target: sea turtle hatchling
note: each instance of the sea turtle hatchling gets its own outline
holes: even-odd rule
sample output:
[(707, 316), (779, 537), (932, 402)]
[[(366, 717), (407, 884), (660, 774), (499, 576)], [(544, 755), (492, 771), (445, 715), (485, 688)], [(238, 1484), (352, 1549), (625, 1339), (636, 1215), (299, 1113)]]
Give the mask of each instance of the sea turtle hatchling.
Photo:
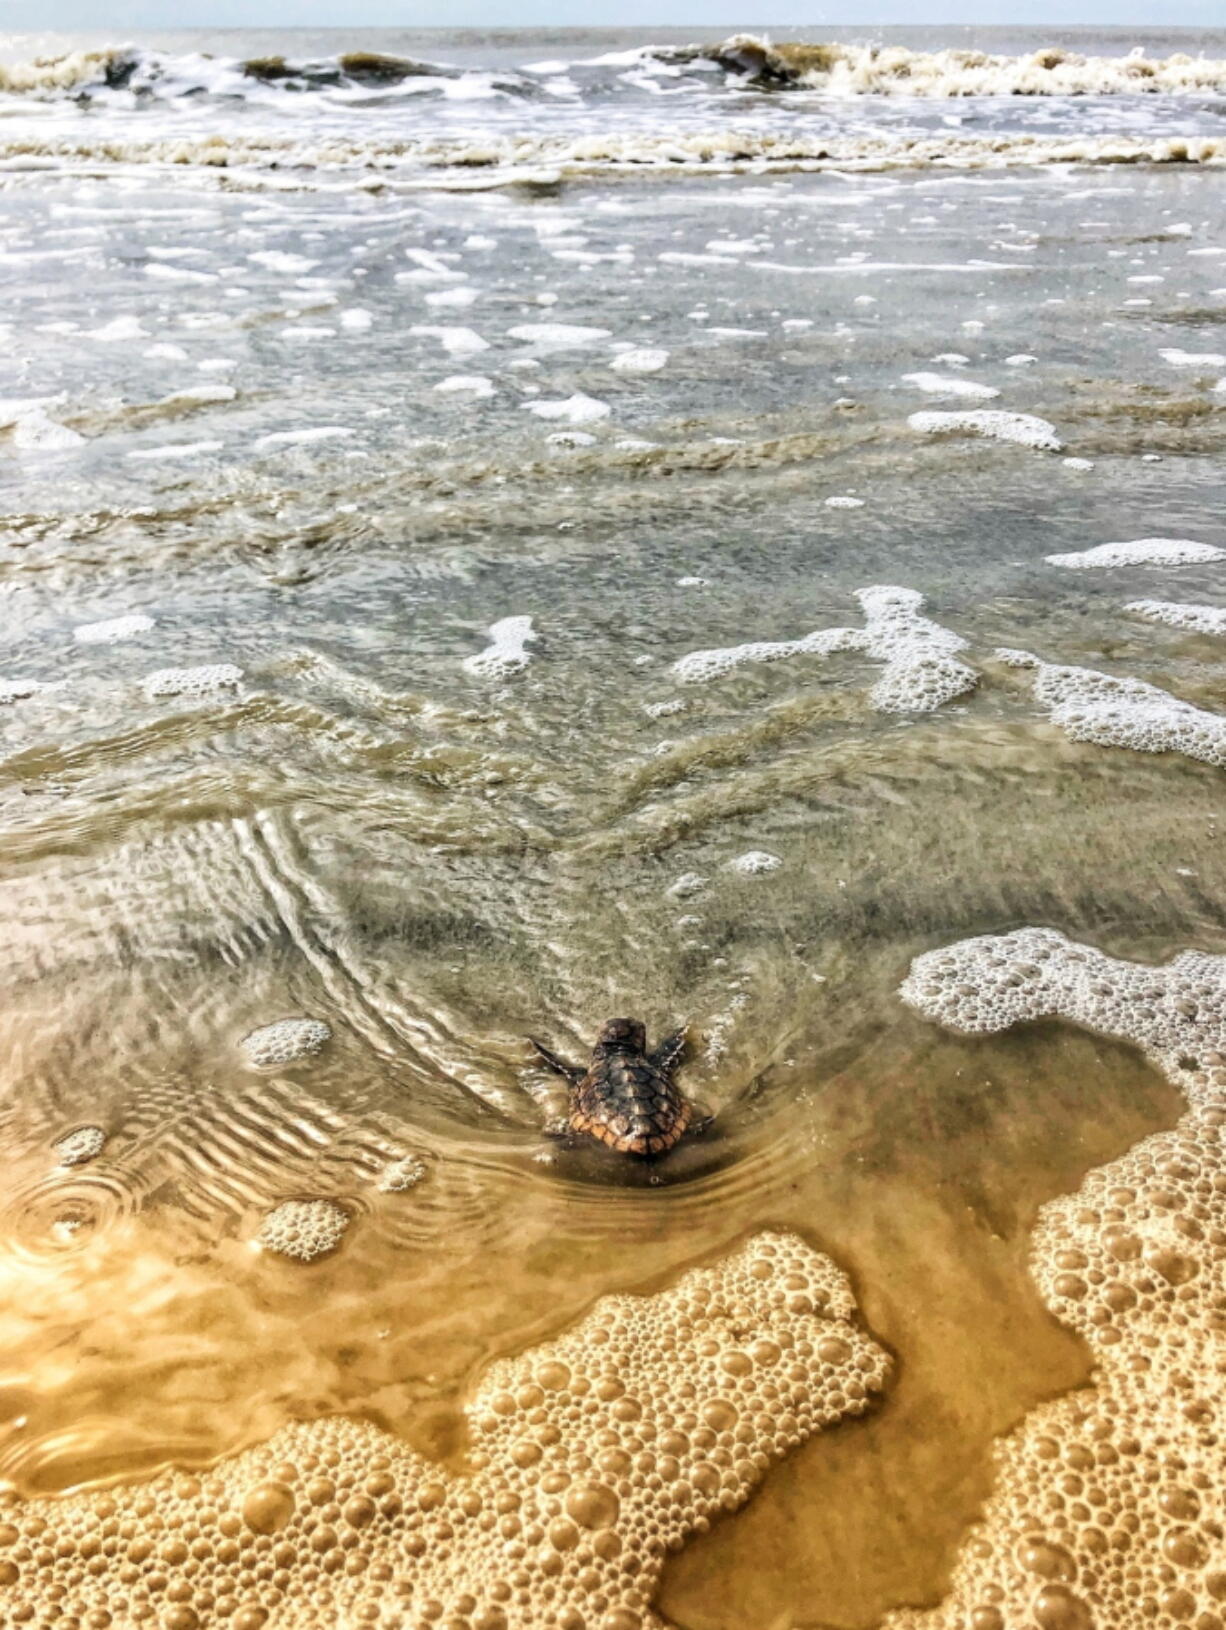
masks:
[(695, 1120), (695, 1107), (680, 1094), (673, 1077), (686, 1043), (685, 1029), (673, 1032), (648, 1052), (645, 1026), (636, 1019), (621, 1018), (608, 1021), (600, 1031), (587, 1068), (568, 1063), (533, 1038), (528, 1038), (545, 1064), (570, 1082), (568, 1114), (561, 1130), (593, 1137), (619, 1152), (648, 1159), (671, 1150)]

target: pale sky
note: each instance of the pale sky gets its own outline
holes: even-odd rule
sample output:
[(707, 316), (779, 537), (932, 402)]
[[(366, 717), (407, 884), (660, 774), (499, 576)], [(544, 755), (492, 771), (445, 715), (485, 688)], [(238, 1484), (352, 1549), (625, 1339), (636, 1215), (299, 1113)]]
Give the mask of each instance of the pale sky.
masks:
[(693, 28), (700, 37), (729, 30), (770, 27), (776, 38), (785, 38), (788, 24), (809, 29), (827, 24), (869, 29), (876, 24), (1112, 25), (1122, 27), (1226, 27), (1225, 0), (1053, 0), (902, 0), (792, 0), (742, 0), (635, 0), (0, 0), (0, 31), (93, 30), (127, 40), (146, 30), (175, 28), (282, 27), (485, 27), (608, 26), (645, 30), (669, 25)]

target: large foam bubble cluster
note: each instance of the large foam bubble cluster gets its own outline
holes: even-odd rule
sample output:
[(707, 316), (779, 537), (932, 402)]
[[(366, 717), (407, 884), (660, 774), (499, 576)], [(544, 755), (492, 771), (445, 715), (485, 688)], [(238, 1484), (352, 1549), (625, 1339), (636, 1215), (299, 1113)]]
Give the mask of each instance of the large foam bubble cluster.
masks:
[(1226, 765), (1226, 717), (1200, 709), (1144, 681), (1107, 675), (1094, 670), (1046, 663), (1026, 652), (1002, 649), (996, 655), (1011, 666), (1036, 669), (1034, 692), (1037, 700), (1049, 710), (1050, 718), (1074, 740), (1153, 753), (1175, 751), (1217, 766)]
[(1048, 563), (1071, 569), (1092, 569), (1133, 565), (1168, 565), (1201, 564), (1226, 558), (1226, 550), (1195, 540), (1159, 538), (1145, 538), (1129, 541), (1104, 543), (1079, 552), (1053, 554), (1046, 557)]
[(57, 1140), (53, 1147), (60, 1167), (72, 1167), (88, 1163), (102, 1153), (107, 1140), (106, 1133), (100, 1128), (92, 1125), (81, 1127)]
[(316, 1055), (332, 1036), (331, 1028), (322, 1020), (300, 1017), (279, 1020), (253, 1031), (242, 1040), (241, 1047), (249, 1062), (255, 1067), (266, 1068), (285, 1065)]
[(925, 600), (916, 590), (893, 586), (873, 586), (856, 592), (865, 617), (864, 629), (842, 628), (819, 630), (793, 641), (761, 642), (691, 652), (674, 662), (672, 671), (685, 683), (707, 682), (741, 665), (773, 662), (795, 655), (826, 655), (838, 651), (861, 650), (885, 665), (885, 672), (869, 694), (873, 707), (882, 712), (929, 711), (974, 688), (978, 675), (953, 655), (967, 645), (963, 638), (919, 614)]
[(335, 1251), (349, 1226), (350, 1214), (341, 1206), (327, 1199), (299, 1199), (282, 1202), (266, 1215), (256, 1238), (258, 1246), (305, 1263)]
[(212, 664), (193, 667), (161, 669), (147, 675), (144, 681), (145, 690), (151, 698), (177, 696), (199, 697), (238, 687), (243, 677), (243, 671), (233, 664)]
[(902, 989), (905, 998), (927, 1016), (966, 1032), (994, 1031), (1023, 1020), (1060, 1016), (1139, 1045), (1185, 1092), (1194, 1106), (1175, 1130), (1152, 1137), (1110, 1165), (1090, 1173), (1079, 1192), (1045, 1206), (1033, 1238), (1032, 1272), (1052, 1313), (1086, 1339), (1097, 1363), (1094, 1386), (1037, 1410), (998, 1451), (998, 1485), (981, 1522), (965, 1541), (946, 1601), (933, 1614), (899, 1613), (886, 1621), (895, 1630), (1005, 1630), (1016, 1625), (1051, 1630), (1172, 1630), (1176, 1625), (1220, 1630), (1226, 1593), (1222, 1451), (1226, 1423), (1226, 958), (1187, 951), (1160, 968), (1119, 961), (1050, 929), (1033, 929), (975, 939), (918, 957)]
[(874, 707), (883, 712), (929, 711), (974, 688), (978, 680), (975, 671), (955, 658), (954, 653), (966, 647), (966, 640), (919, 614), (924, 598), (916, 591), (899, 587), (876, 586), (856, 592), (865, 615), (864, 648), (870, 656), (885, 663), (885, 671), (869, 695)]
[(1186, 951), (1163, 968), (1118, 961), (1089, 946), (1073, 943), (1055, 929), (1026, 928), (1007, 935), (976, 938), (918, 957), (901, 988), (902, 997), (926, 1016), (956, 1030), (976, 1034), (997, 1031), (1023, 1021), (1060, 1016), (1106, 1034), (1124, 1037), (1144, 1049), (1160, 1067), (1183, 1080), (1181, 1061), (1193, 1056), (1196, 1069), (1204, 1063), (1221, 1076), (1214, 1083), (1226, 1087), (1223, 1061), (1207, 1056), (1226, 1042), (1226, 958)]
[(491, 1366), (468, 1406), (471, 1474), (459, 1476), (432, 1464), (374, 1425), (337, 1417), (289, 1426), (263, 1446), (225, 1461), (201, 1477), (164, 1473), (145, 1486), (24, 1503), (13, 1497), (0, 1513), (0, 1614), (31, 1627), (150, 1625), (169, 1630), (329, 1630), (370, 1625), (405, 1630), (635, 1630), (655, 1623), (649, 1606), (665, 1555), (722, 1512), (737, 1509), (774, 1460), (826, 1426), (864, 1411), (886, 1377), (888, 1359), (856, 1325), (848, 1282), (832, 1263), (792, 1236), (770, 1233), (655, 1296), (609, 1298), (561, 1339)]

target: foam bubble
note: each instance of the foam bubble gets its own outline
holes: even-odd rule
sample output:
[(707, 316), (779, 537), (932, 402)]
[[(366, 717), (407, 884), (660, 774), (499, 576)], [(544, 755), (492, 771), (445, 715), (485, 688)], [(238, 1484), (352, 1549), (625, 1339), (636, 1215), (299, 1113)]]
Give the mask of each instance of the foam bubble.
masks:
[(1127, 604), (1124, 609), (1151, 621), (1194, 632), (1210, 634), (1226, 634), (1226, 609), (1193, 604), (1165, 602), (1154, 600), (1138, 600)]
[(148, 337), (147, 332), (138, 319), (132, 316), (119, 316), (99, 328), (85, 331), (85, 337), (106, 343), (126, 342), (135, 339)]
[(943, 396), (953, 396), (985, 400), (1000, 396), (998, 389), (960, 378), (939, 375), (931, 372), (916, 372), (902, 375), (903, 381), (928, 394)]
[(460, 285), (427, 293), (424, 297), (424, 303), (434, 308), (466, 308), (474, 304), (480, 297), (480, 291), (464, 285)]
[(477, 375), (453, 375), (439, 382), (433, 387), (435, 391), (450, 394), (466, 395), (475, 400), (488, 399), (496, 393), (492, 380), (485, 376)]
[(168, 668), (156, 671), (146, 676), (143, 682), (147, 694), (151, 697), (186, 695), (191, 696), (206, 696), (221, 690), (237, 688), (243, 678), (243, 669), (231, 664), (213, 664), (182, 668)]
[(915, 590), (892, 586), (875, 586), (856, 592), (865, 616), (865, 629), (838, 628), (816, 631), (797, 640), (752, 643), (730, 648), (717, 648), (689, 653), (673, 663), (673, 671), (683, 683), (704, 683), (742, 665), (772, 662), (800, 654), (825, 655), (838, 651), (861, 650), (885, 665), (885, 671), (870, 693), (870, 701), (880, 712), (929, 711), (975, 687), (977, 674), (953, 654), (966, 647), (966, 640), (919, 614), (924, 598)]
[(0, 679), (0, 705), (9, 705), (16, 701), (30, 698), (47, 687), (38, 682), (30, 680), (10, 680)]
[(596, 445), (596, 439), (593, 435), (578, 430), (556, 431), (546, 437), (547, 445), (565, 450), (571, 450)]
[(188, 443), (166, 444), (155, 447), (131, 450), (125, 456), (132, 460), (169, 460), (195, 457), (205, 453), (217, 451), (223, 448), (224, 444), (221, 440), (211, 439)]
[(632, 374), (645, 374), (658, 371), (665, 367), (671, 354), (665, 349), (644, 347), (633, 347), (611, 358), (609, 365), (614, 371)]
[(153, 618), (143, 614), (131, 614), (111, 619), (80, 625), (73, 629), (74, 640), (82, 644), (104, 644), (120, 642), (147, 631), (155, 626)]
[(504, 677), (525, 668), (531, 659), (526, 647), (527, 642), (537, 638), (530, 616), (512, 616), (498, 621), (488, 629), (492, 643), (481, 652), (464, 660), (463, 666), (470, 672), (485, 677)]
[(95, 1126), (84, 1126), (55, 1141), (53, 1148), (60, 1167), (73, 1167), (88, 1163), (102, 1153), (107, 1140), (105, 1131)]
[(438, 325), (414, 325), (408, 331), (413, 334), (437, 339), (447, 354), (456, 356), (474, 354), (490, 349), (489, 342), (470, 328), (462, 326)]
[(1085, 569), (1130, 565), (1175, 565), (1203, 563), (1226, 558), (1226, 550), (1201, 542), (1183, 539), (1145, 538), (1131, 541), (1105, 543), (1080, 552), (1049, 555), (1045, 557), (1048, 563), (1072, 569)]
[(1036, 669), (1034, 696), (1049, 712), (1050, 718), (1073, 740), (1154, 753), (1175, 751), (1217, 766), (1226, 766), (1226, 717), (1202, 710), (1157, 687), (1132, 678), (1118, 678), (1092, 670), (1046, 663), (1027, 652), (998, 650), (997, 657), (1014, 667)]
[(568, 398), (537, 400), (521, 404), (524, 409), (542, 418), (550, 420), (564, 420), (575, 425), (595, 421), (608, 416), (610, 409), (609, 404), (577, 391)]
[(694, 872), (687, 872), (678, 877), (665, 891), (667, 896), (679, 899), (686, 898), (699, 892), (707, 885), (708, 877)]
[(284, 1201), (267, 1214), (256, 1237), (256, 1243), (264, 1249), (305, 1263), (331, 1253), (338, 1247), (351, 1221), (349, 1212), (332, 1201), (323, 1199)]
[(35, 407), (21, 414), (13, 423), (12, 440), (17, 447), (25, 450), (45, 452), (66, 451), (84, 444), (85, 438), (68, 427), (51, 420), (42, 408)]
[(783, 864), (781, 858), (764, 850), (750, 850), (729, 861), (726, 868), (747, 875), (760, 875), (778, 870)]
[(556, 323), (529, 323), (515, 326), (508, 330), (509, 336), (543, 350), (562, 350), (584, 347), (611, 336), (611, 331), (600, 327), (583, 325), (571, 325)]
[(349, 437), (355, 433), (351, 427), (333, 426), (316, 426), (314, 427), (268, 433), (255, 440), (254, 446), (257, 451), (284, 446), (303, 445), (324, 440)]
[(381, 1192), (390, 1193), (404, 1192), (420, 1183), (426, 1175), (426, 1167), (423, 1161), (415, 1156), (406, 1156), (386, 1166), (379, 1178), (377, 1186)]
[(816, 631), (804, 637), (790, 641), (750, 642), (735, 647), (706, 649), (688, 653), (673, 663), (673, 671), (682, 683), (704, 683), (744, 665), (768, 663), (803, 654), (826, 655), (836, 651), (858, 649), (863, 641), (860, 631), (849, 628)]
[(261, 250), (248, 253), (247, 258), (258, 265), (270, 270), (289, 276), (300, 276), (314, 270), (319, 264), (318, 260), (290, 252), (277, 250)]
[(883, 675), (869, 694), (874, 708), (886, 712), (930, 711), (977, 686), (976, 671), (955, 658), (954, 653), (965, 648), (967, 641), (920, 614), (923, 598), (917, 591), (889, 586), (876, 586), (856, 592), (866, 618), (864, 648), (870, 656), (887, 664)]
[(967, 433), (1042, 450), (1061, 451), (1064, 445), (1050, 422), (1036, 416), (995, 410), (975, 410), (960, 412), (927, 411), (909, 415), (908, 424), (914, 429), (926, 434)]
[(332, 1031), (324, 1021), (308, 1018), (292, 1018), (277, 1021), (253, 1031), (242, 1040), (241, 1046), (251, 1064), (260, 1068), (283, 1065), (316, 1055), (331, 1037)]
[(826, 507), (838, 509), (857, 509), (865, 506), (865, 500), (849, 495), (835, 495), (827, 497), (824, 501)]
[(1177, 348), (1166, 348), (1159, 351), (1159, 356), (1170, 365), (1181, 368), (1211, 369), (1226, 365), (1226, 353), (1196, 353)]

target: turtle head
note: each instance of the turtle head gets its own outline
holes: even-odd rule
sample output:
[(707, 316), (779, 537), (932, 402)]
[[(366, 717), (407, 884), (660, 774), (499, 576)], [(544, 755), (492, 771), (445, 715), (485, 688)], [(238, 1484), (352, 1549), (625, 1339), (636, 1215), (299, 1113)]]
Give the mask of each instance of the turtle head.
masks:
[(597, 1038), (596, 1046), (607, 1050), (646, 1051), (646, 1033), (644, 1025), (638, 1020), (630, 1018), (615, 1018), (605, 1023)]

